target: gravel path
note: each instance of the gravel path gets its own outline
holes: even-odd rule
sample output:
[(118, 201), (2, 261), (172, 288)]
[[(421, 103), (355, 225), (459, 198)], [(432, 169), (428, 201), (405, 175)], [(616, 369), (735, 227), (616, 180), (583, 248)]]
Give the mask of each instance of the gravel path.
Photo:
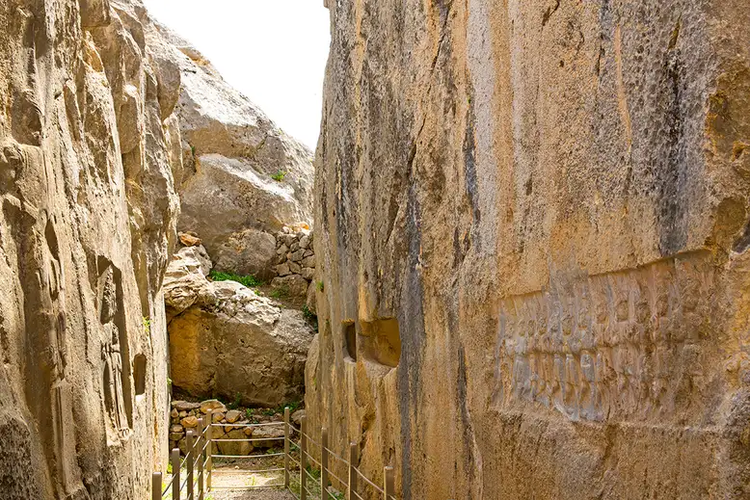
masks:
[[(216, 467), (213, 481), (213, 486), (221, 488), (212, 489), (210, 499), (215, 500), (295, 500), (295, 496), (280, 488), (273, 488), (253, 490), (241, 490), (249, 486), (259, 486), (267, 484), (274, 484), (283, 483), (283, 477), (282, 473), (249, 474), (241, 470), (226, 466)], [(223, 488), (237, 488), (235, 489), (221, 489)]]

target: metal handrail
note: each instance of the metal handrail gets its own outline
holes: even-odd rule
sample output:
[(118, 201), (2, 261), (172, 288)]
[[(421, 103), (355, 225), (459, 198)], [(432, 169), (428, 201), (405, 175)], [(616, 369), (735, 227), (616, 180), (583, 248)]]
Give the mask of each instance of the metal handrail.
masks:
[[(187, 500), (204, 500), (206, 475), (208, 489), (238, 489), (230, 487), (211, 486), (213, 474), (234, 473), (238, 471), (213, 470), (213, 458), (244, 459), (260, 459), (284, 456), (284, 466), (254, 470), (240, 471), (250, 474), (284, 471), (284, 483), (278, 483), (246, 486), (240, 489), (250, 489), (274, 487), (283, 487), (288, 490), (299, 500), (313, 500), (312, 492), (305, 483), (307, 478), (320, 487), (320, 500), (327, 500), (334, 495), (328, 489), (333, 479), (343, 489), (349, 491), (346, 498), (364, 500), (357, 490), (357, 477), (362, 477), (365, 485), (374, 489), (385, 500), (398, 500), (395, 495), (393, 467), (384, 467), (384, 487), (380, 487), (366, 476), (354, 463), (358, 462), (358, 449), (355, 443), (350, 444), (350, 461), (328, 448), (328, 433), (324, 427), (321, 431), (321, 440), (317, 441), (308, 434), (303, 416), (301, 428), (295, 427), (290, 421), (290, 409), (286, 408), (284, 414), (284, 422), (246, 423), (214, 423), (211, 409), (204, 418), (199, 418), (200, 430), (190, 430), (187, 435), (188, 449), (181, 460), (178, 449), (172, 450), (171, 463), (175, 473), (163, 488), (160, 472), (154, 473), (152, 479), (152, 500), (160, 500), (172, 490), (173, 498), (179, 498), (183, 489), (188, 485)], [(265, 442), (284, 441), (284, 452), (249, 455), (234, 455), (214, 453), (213, 442)], [(260, 438), (212, 438), (211, 428), (231, 427), (235, 428), (278, 427), (284, 428), (284, 436)], [(349, 470), (349, 481), (345, 481), (333, 471), (329, 463), (330, 456)], [(317, 480), (308, 469), (312, 466), (320, 469), (321, 473)], [(292, 481), (300, 487), (300, 496), (291, 490)], [(320, 459), (316, 459), (310, 451), (311, 446), (316, 446)], [(299, 461), (292, 456), (292, 446), (299, 451)], [(185, 479), (178, 484), (182, 470), (186, 470)], [(298, 433), (298, 443), (292, 440), (293, 431)], [(292, 464), (299, 469), (299, 475), (293, 473)]]

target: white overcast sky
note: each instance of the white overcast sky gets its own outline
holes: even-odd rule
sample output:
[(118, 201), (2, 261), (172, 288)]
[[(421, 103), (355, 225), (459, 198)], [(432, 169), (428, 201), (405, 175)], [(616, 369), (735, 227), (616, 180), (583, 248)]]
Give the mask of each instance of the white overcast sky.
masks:
[(323, 7), (323, 0), (143, 0), (153, 16), (189, 41), (209, 59), (228, 82), (257, 104), (279, 127), (314, 150), (318, 137), (322, 106), (322, 87), (330, 40), (329, 29), (329, 11)]

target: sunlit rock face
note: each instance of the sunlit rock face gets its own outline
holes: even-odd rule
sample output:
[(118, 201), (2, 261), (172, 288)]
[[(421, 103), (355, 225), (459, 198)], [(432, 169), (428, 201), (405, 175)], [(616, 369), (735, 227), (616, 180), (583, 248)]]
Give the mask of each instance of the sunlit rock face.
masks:
[(351, 440), (359, 444), (363, 468), (377, 480), (385, 464), (394, 464), (404, 499), (744, 498), (750, 495), (750, 364), (748, 359), (750, 135), (750, 12), (741, 0), (608, 1), (452, 2), (342, 0), (329, 2), (333, 39), (327, 73), (322, 132), (316, 159), (316, 245), (320, 334), (308, 358), (306, 386), (309, 426), (328, 426), (334, 451), (343, 452)]
[[(177, 109), (183, 140), (184, 174), (176, 179), (182, 209), (178, 227), (184, 231), (193, 231), (200, 236), (217, 269), (256, 276), (269, 282), (275, 275), (274, 235), (285, 226), (310, 225), (312, 221), (313, 189), (312, 152), (278, 128), (253, 102), (226, 82), (212, 65), (197, 49), (165, 27), (159, 25), (159, 30), (171, 46), (170, 58), (180, 68), (182, 85)], [(249, 61), (237, 61), (245, 65)]]
[(173, 110), (178, 97), (179, 69), (161, 57), (164, 50), (139, 1), (77, 0), (6, 0), (0, 3), (0, 192), (0, 460), (0, 497), (7, 499), (146, 499), (152, 470), (161, 469), (160, 460), (166, 456), (167, 410), (166, 358), (167, 354), (164, 303), (160, 290), (175, 232), (178, 202), (173, 186), (173, 173), (181, 170), (180, 133)]

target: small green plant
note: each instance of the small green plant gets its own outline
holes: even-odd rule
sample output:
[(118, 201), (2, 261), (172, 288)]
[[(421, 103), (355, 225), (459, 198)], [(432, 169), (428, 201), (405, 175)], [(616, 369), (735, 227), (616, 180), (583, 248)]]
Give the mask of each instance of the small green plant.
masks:
[(242, 276), (234, 273), (211, 270), (208, 277), (213, 281), (235, 281), (249, 288), (261, 286), (264, 283), (251, 275)]
[(236, 393), (234, 401), (227, 406), (231, 409), (236, 409), (240, 407), (241, 403), (241, 395), (240, 393)]
[(334, 498), (336, 500), (345, 500), (346, 498), (344, 494), (345, 493), (339, 492), (334, 490), (332, 491), (329, 489), (328, 493), (330, 497), (330, 498)]
[(316, 287), (319, 292), (323, 292), (324, 290), (324, 283), (321, 281), (317, 281), (316, 286)]
[(170, 462), (168, 462), (167, 467), (167, 472), (168, 474), (172, 474), (172, 463)]
[(190, 147), (192, 156), (195, 157), (196, 155), (196, 149), (194, 145), (191, 145)]
[(308, 465), (307, 470), (311, 477), (315, 479), (315, 480), (319, 480), (321, 475), (321, 473), (320, 469), (313, 468), (312, 466)]
[(172, 390), (171, 389), (173, 383), (172, 379), (168, 377), (167, 379), (168, 389)]
[(251, 408), (247, 408), (245, 412), (246, 412), (246, 416), (248, 420), (254, 420), (254, 412), (255, 410)]
[(272, 290), (269, 296), (276, 299), (286, 298), (289, 294), (289, 290), (287, 286), (282, 286), (273, 290)]
[(285, 177), (287, 173), (288, 172), (279, 170), (279, 171), (271, 176), (272, 179), (278, 182), (283, 182)]
[(151, 326), (151, 321), (149, 317), (144, 316), (142, 319), (143, 323), (144, 332), (149, 335)]
[(302, 308), (303, 315), (307, 320), (312, 321), (316, 319), (317, 317), (309, 308), (305, 303)]

